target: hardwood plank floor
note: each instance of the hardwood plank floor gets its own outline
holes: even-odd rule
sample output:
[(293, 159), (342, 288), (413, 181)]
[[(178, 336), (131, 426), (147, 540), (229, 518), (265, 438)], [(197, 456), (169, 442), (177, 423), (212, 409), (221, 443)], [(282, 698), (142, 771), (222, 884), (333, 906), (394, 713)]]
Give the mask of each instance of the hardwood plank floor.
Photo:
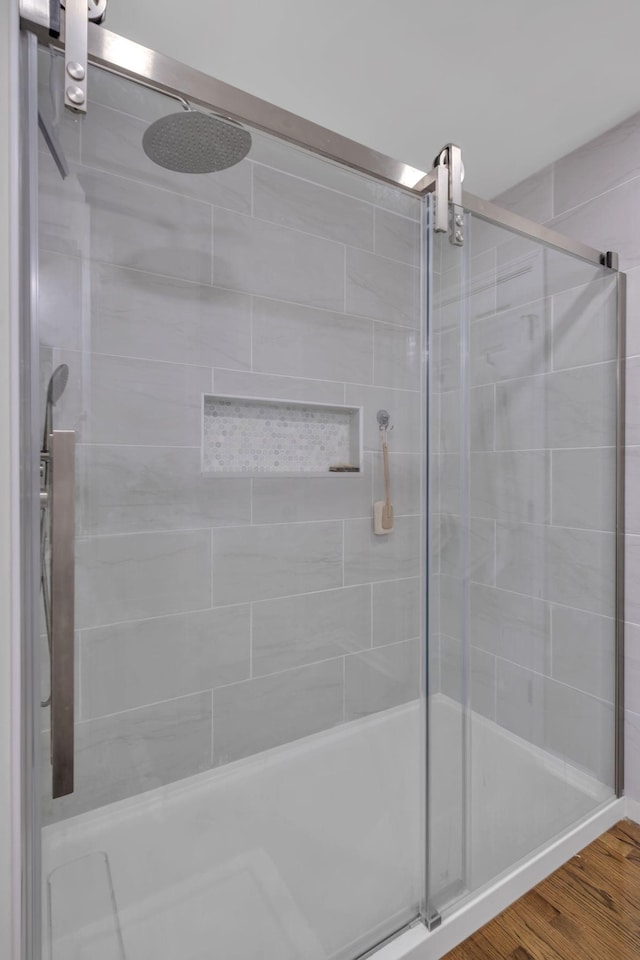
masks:
[(442, 960), (640, 960), (640, 825), (624, 819), (493, 920), (448, 954)]

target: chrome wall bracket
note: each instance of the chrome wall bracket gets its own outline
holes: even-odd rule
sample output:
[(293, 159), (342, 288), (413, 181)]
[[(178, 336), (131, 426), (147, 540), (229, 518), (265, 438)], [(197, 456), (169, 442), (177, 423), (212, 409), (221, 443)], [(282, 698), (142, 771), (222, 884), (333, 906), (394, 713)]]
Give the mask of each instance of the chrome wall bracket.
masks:
[(66, 0), (65, 7), (65, 70), (64, 103), (67, 108), (76, 113), (86, 113), (88, 58), (88, 15), (87, 0)]
[(462, 246), (464, 242), (464, 209), (462, 203), (462, 184), (464, 177), (464, 168), (461, 155), (461, 150), (456, 144), (447, 144), (440, 152), (433, 163), (436, 174), (435, 199), (435, 221), (434, 228), (436, 232), (448, 232), (451, 244), (458, 246)]

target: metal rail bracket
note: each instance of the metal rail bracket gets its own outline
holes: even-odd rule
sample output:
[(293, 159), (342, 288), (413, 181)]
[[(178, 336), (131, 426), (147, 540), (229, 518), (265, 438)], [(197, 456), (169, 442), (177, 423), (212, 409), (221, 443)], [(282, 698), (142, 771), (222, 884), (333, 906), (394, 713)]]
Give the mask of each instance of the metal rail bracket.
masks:
[(444, 147), (434, 161), (434, 166), (436, 173), (435, 202), (435, 224), (434, 228), (436, 232), (448, 232), (451, 243), (456, 246), (462, 246), (464, 242), (464, 211), (462, 203), (462, 184), (464, 177), (464, 168), (461, 155), (461, 150), (457, 145), (449, 143)]

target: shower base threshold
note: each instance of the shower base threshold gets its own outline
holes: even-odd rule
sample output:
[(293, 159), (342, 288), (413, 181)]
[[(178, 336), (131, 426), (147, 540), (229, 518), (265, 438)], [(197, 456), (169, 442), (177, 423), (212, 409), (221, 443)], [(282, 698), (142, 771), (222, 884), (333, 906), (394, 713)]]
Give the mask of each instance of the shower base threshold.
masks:
[(625, 797), (606, 801), (601, 807), (547, 847), (471, 897), (459, 908), (451, 912), (436, 930), (429, 932), (424, 925), (413, 926), (382, 948), (372, 953), (367, 960), (439, 960), (578, 853), (630, 813)]

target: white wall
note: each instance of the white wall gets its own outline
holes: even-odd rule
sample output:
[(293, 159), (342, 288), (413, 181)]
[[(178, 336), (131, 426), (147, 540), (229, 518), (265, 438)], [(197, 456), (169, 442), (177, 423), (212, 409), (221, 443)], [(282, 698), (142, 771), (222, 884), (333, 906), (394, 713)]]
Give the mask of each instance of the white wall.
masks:
[(640, 801), (640, 227), (640, 114), (636, 114), (623, 123), (549, 166), (496, 199), (499, 203), (599, 249), (617, 251), (620, 256), (620, 268), (628, 273), (627, 324), (627, 381), (626, 560), (626, 793), (634, 799)]
[(11, 601), (11, 508), (10, 497), (12, 460), (9, 454), (10, 446), (11, 385), (10, 376), (11, 342), (10, 329), (12, 292), (10, 270), (11, 219), (8, 215), (10, 207), (10, 149), (6, 146), (10, 141), (12, 118), (9, 103), (9, 92), (15, 86), (10, 80), (14, 65), (16, 23), (12, 4), (2, 3), (0, 7), (0, 261), (0, 940), (2, 953), (9, 958), (12, 923), (11, 872), (11, 792), (12, 788), (11, 765)]

